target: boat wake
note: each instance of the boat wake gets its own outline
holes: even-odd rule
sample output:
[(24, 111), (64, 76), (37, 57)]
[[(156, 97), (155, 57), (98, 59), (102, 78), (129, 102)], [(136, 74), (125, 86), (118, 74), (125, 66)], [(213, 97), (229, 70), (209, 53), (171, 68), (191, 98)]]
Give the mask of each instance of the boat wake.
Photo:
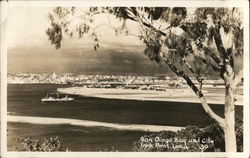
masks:
[(25, 116), (20, 116), (8, 115), (7, 117), (7, 121), (10, 122), (30, 123), (37, 124), (49, 125), (54, 124), (66, 124), (78, 126), (93, 127), (103, 127), (110, 128), (118, 130), (140, 131), (157, 132), (169, 130), (172, 131), (177, 131), (182, 129), (184, 127), (167, 126), (153, 125), (133, 124), (125, 124), (111, 123), (95, 121), (83, 120), (74, 119), (58, 118), (41, 117)]

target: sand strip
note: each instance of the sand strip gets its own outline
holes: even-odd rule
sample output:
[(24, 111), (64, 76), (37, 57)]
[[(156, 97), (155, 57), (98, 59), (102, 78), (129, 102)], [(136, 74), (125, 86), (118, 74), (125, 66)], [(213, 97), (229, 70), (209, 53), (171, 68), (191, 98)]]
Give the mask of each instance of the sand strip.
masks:
[[(71, 87), (67, 88), (58, 88), (57, 91), (61, 93), (69, 94), (78, 95), (89, 97), (93, 97), (111, 99), (137, 100), (150, 101), (164, 101), (181, 102), (196, 103), (200, 103), (200, 101), (196, 95), (189, 89), (167, 89), (167, 91), (162, 91), (142, 90), (120, 89), (112, 89), (96, 88), (74, 87)], [(225, 95), (224, 93), (211, 93), (207, 91), (204, 91), (204, 95), (206, 96), (206, 99), (209, 104), (220, 104), (224, 105), (224, 101)], [(243, 96), (241, 95), (236, 95), (237, 100), (234, 104), (242, 106), (243, 104)]]
[(30, 123), (37, 124), (49, 125), (56, 124), (66, 124), (78, 126), (91, 127), (103, 127), (110, 128), (118, 130), (140, 131), (157, 132), (159, 132), (165, 130), (177, 131), (182, 129), (183, 127), (168, 126), (152, 125), (132, 124), (126, 124), (110, 123), (95, 121), (83, 120), (73, 119), (57, 118), (41, 117), (21, 116), (8, 115), (7, 117), (7, 121), (10, 122)]

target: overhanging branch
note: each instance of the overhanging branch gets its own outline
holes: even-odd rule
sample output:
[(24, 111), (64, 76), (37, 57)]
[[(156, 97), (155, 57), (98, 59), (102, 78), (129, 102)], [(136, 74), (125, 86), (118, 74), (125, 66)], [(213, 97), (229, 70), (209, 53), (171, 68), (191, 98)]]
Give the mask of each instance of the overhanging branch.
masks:
[(182, 61), (190, 71), (196, 79), (200, 85), (200, 91), (201, 91), (203, 83), (202, 84), (203, 79), (196, 74), (193, 69), (190, 65), (184, 58), (185, 57), (180, 58), (182, 59)]
[(186, 81), (188, 86), (193, 90), (196, 95), (200, 99), (201, 103), (202, 106), (206, 113), (212, 118), (216, 121), (223, 127), (224, 127), (226, 123), (225, 124), (225, 119), (219, 116), (215, 113), (214, 112), (207, 103), (205, 98), (203, 94), (195, 85), (192, 81), (184, 72), (177, 69), (177, 67), (166, 58), (164, 58), (165, 63), (166, 63), (173, 72), (180, 77), (182, 77)]

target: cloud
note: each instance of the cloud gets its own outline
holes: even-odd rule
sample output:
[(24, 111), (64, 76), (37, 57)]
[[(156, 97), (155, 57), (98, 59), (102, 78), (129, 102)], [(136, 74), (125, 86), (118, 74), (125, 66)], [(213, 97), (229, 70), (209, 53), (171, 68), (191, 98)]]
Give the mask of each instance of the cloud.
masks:
[(48, 38), (45, 33), (46, 29), (49, 25), (47, 22), (47, 20), (46, 16), (50, 9), (51, 8), (29, 8), (22, 7), (18, 8), (9, 8), (8, 12), (7, 33), (7, 39), (8, 47), (14, 47), (23, 46), (28, 47), (37, 46), (48, 45), (49, 43)]
[[(8, 17), (7, 38), (8, 48), (19, 47), (48, 47), (51, 45), (46, 34), (46, 30), (50, 27), (48, 20), (48, 13), (53, 9), (51, 8), (25, 7), (20, 7), (18, 8), (9, 8), (8, 13)], [(96, 32), (100, 41), (102, 46), (106, 48), (113, 47), (117, 47), (120, 45), (121, 49), (125, 44), (127, 48), (130, 45), (140, 45), (141, 43), (137, 37), (121, 35), (117, 36), (112, 28), (121, 25), (121, 21), (112, 16), (103, 15), (101, 16), (97, 16), (95, 20), (97, 24), (96, 25), (104, 23), (112, 27), (100, 27)], [(80, 40), (76, 34), (73, 39), (65, 35), (62, 42), (62, 47), (67, 48), (93, 48), (93, 40), (90, 35), (86, 35)], [(134, 34), (138, 34), (138, 30), (136, 24), (132, 22), (127, 22), (128, 29), (130, 29)], [(112, 24), (109, 22), (112, 21)]]

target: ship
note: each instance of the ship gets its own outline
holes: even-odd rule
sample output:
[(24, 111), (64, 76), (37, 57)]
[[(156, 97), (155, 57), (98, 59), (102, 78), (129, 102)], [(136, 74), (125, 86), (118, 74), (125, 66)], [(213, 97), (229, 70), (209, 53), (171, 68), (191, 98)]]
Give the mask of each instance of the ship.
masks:
[(74, 98), (72, 97), (68, 97), (68, 95), (64, 96), (66, 97), (60, 98), (59, 99), (59, 94), (57, 94), (57, 97), (49, 96), (49, 94), (46, 94), (48, 95), (40, 100), (44, 103), (45, 102), (69, 102), (74, 101)]

